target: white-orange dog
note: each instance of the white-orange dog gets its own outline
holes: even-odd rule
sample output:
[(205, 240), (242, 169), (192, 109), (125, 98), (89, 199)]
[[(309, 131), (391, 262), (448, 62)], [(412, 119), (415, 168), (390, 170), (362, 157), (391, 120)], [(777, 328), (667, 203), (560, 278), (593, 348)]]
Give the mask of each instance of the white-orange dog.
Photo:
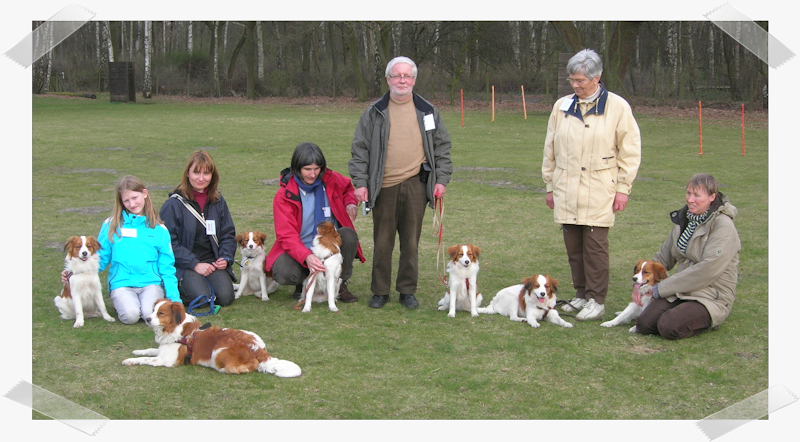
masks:
[(323, 302), (327, 300), (330, 312), (338, 312), (335, 301), (339, 295), (343, 258), (340, 250), (342, 243), (341, 237), (331, 222), (323, 222), (318, 225), (317, 234), (313, 241), (312, 251), (323, 263), (327, 270), (323, 273), (311, 273), (304, 282), (303, 294), (300, 301), (296, 304), (296, 309), (303, 305), (302, 312), (309, 312), (311, 308), (311, 302)]
[(509, 317), (513, 321), (522, 322), (527, 321), (530, 326), (536, 328), (541, 325), (537, 321), (544, 320), (563, 327), (572, 328), (572, 324), (562, 319), (555, 308), (557, 300), (556, 294), (558, 286), (558, 280), (552, 278), (548, 275), (537, 274), (529, 278), (525, 278), (521, 284), (505, 288), (498, 292), (487, 307), (478, 309), (478, 313), (499, 314)]
[[(617, 312), (617, 316), (612, 320), (599, 324), (604, 327), (611, 327), (625, 323), (629, 323), (637, 318), (652, 300), (652, 291), (655, 284), (668, 277), (668, 273), (663, 265), (657, 262), (649, 260), (640, 260), (635, 265), (632, 279), (633, 285), (632, 302), (621, 312)], [(629, 329), (631, 333), (636, 332), (636, 324)]]
[(265, 244), (267, 238), (267, 234), (259, 231), (249, 231), (237, 235), (236, 240), (240, 248), (241, 260), (241, 266), (240, 281), (235, 296), (235, 300), (242, 296), (252, 294), (264, 301), (269, 301), (268, 295), (276, 291), (278, 286), (277, 282), (273, 280), (271, 272), (267, 273), (264, 269), (264, 262), (266, 257)]
[(156, 302), (153, 313), (145, 320), (155, 332), (155, 340), (160, 347), (141, 350), (134, 350), (133, 354), (141, 357), (125, 359), (122, 364), (127, 366), (142, 365), (172, 367), (188, 364), (210, 367), (222, 373), (237, 374), (254, 371), (273, 374), (280, 377), (296, 377), (301, 375), (302, 371), (295, 363), (274, 358), (266, 351), (264, 341), (257, 335), (248, 331), (205, 325), (201, 326), (196, 317), (186, 313), (183, 303), (162, 299)]
[(477, 276), (479, 269), (479, 256), (481, 252), (480, 248), (471, 244), (458, 244), (447, 249), (450, 259), (447, 264), (448, 280), (449, 289), (438, 303), (440, 311), (449, 310), (448, 317), (455, 317), (455, 310), (470, 311), (473, 318), (478, 316), (478, 306), (482, 303), (483, 297), (477, 290)]
[(73, 327), (77, 328), (84, 326), (84, 318), (102, 317), (107, 321), (112, 322), (116, 320), (108, 314), (102, 295), (99, 274), (99, 257), (97, 253), (100, 249), (100, 243), (93, 236), (75, 236), (68, 239), (64, 247), (66, 253), (65, 262), (65, 269), (70, 275), (63, 287), (60, 296), (54, 297), (54, 304), (59, 311), (61, 319), (75, 319)]

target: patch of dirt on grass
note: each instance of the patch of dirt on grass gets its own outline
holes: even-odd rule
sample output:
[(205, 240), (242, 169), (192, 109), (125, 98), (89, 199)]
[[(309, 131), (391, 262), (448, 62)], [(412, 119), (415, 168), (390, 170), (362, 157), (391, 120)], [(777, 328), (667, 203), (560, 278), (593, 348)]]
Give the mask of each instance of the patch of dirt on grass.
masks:
[(648, 355), (657, 353), (661, 350), (654, 349), (650, 347), (636, 344), (626, 348), (624, 350), (632, 354), (643, 355)]

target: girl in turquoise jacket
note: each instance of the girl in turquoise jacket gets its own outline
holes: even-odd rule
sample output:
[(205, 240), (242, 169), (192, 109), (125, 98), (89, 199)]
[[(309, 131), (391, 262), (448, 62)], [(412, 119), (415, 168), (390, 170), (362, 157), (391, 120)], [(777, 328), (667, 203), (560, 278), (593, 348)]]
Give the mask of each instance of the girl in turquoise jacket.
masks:
[(125, 324), (133, 324), (150, 315), (157, 300), (166, 297), (173, 301), (180, 301), (175, 270), (175, 260), (171, 245), (170, 234), (162, 223), (142, 182), (134, 176), (125, 176), (118, 182), (113, 213), (103, 224), (98, 235), (98, 240), (101, 245), (100, 256), (100, 270), (108, 269), (108, 285), (109, 295), (120, 320)]

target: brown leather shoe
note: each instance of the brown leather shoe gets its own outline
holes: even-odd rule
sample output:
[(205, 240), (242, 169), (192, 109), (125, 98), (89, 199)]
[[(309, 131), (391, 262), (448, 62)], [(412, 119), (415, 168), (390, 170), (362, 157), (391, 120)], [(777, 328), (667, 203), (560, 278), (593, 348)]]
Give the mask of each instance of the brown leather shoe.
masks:
[(339, 294), (339, 301), (343, 303), (350, 303), (357, 302), (358, 298), (350, 292), (347, 286), (347, 281), (343, 281), (340, 285)]

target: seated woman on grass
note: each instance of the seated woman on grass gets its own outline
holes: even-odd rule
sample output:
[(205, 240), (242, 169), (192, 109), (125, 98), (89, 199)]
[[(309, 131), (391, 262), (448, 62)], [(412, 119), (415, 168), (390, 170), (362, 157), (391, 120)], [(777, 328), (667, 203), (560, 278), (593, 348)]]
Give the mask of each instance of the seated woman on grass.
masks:
[(674, 273), (654, 286), (652, 301), (638, 318), (636, 323), (637, 331), (642, 334), (658, 334), (668, 339), (679, 339), (694, 336), (710, 329), (716, 329), (730, 314), (734, 302), (738, 273), (739, 253), (741, 245), (737, 230), (733, 221), (738, 211), (718, 189), (718, 184), (712, 176), (707, 174), (697, 174), (688, 181), (686, 192), (686, 206), (670, 214), (675, 225), (666, 240), (655, 255), (654, 260), (660, 262), (669, 270), (675, 268)]

